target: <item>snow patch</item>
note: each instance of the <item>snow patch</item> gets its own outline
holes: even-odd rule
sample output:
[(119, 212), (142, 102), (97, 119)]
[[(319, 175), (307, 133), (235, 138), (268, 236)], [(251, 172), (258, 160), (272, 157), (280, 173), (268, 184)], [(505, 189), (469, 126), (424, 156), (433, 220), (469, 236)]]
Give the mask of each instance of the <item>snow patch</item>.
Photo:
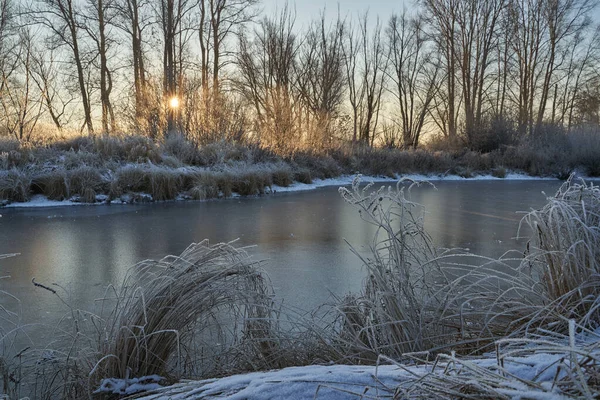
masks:
[(156, 375), (151, 375), (138, 378), (121, 379), (113, 378), (107, 378), (102, 380), (98, 389), (94, 391), (94, 394), (103, 393), (121, 395), (128, 395), (144, 391), (156, 390), (162, 387), (159, 383), (165, 379), (163, 377)]
[[(477, 375), (471, 375), (473, 368), (487, 371), (503, 382), (497, 390), (513, 398), (550, 399), (564, 399), (553, 382), (564, 375), (564, 354), (538, 353), (526, 356), (506, 357), (501, 368), (495, 357), (474, 359), (468, 359), (464, 363), (452, 357), (446, 361), (431, 365), (390, 365), (368, 366), (340, 365), (292, 367), (266, 372), (256, 372), (215, 379), (196, 381), (184, 381), (149, 393), (140, 399), (164, 399), (179, 400), (195, 398), (227, 399), (232, 400), (258, 400), (279, 399), (302, 400), (319, 399), (336, 400), (355, 398), (390, 398), (396, 389), (404, 387), (408, 388), (417, 381), (435, 375), (443, 376), (449, 374), (453, 376), (465, 374), (464, 384), (469, 383), (469, 376), (475, 386), (480, 386)], [(523, 381), (535, 382), (527, 386)]]

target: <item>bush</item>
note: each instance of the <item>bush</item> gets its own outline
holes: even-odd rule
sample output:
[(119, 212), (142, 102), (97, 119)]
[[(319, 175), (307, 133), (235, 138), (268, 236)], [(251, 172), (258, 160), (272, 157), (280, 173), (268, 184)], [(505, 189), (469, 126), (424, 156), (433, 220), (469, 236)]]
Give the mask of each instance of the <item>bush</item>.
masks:
[(271, 175), (270, 171), (266, 169), (254, 168), (255, 169), (239, 174), (230, 174), (233, 177), (232, 190), (243, 196), (250, 195), (265, 194), (265, 187), (270, 187), (272, 184)]
[(505, 178), (507, 174), (507, 169), (501, 166), (500, 167), (494, 168), (492, 171), (491, 175), (497, 178)]
[(304, 151), (299, 151), (301, 152), (294, 153), (291, 158), (292, 165), (296, 167), (296, 169), (306, 169), (311, 171), (311, 178), (326, 179), (340, 176), (343, 172), (341, 168), (331, 156), (327, 155), (318, 155), (315, 153)]
[(140, 163), (146, 162), (159, 163), (161, 159), (160, 153), (154, 141), (150, 138), (144, 136), (134, 135), (130, 135), (122, 137), (99, 137), (94, 140), (94, 150), (104, 158), (119, 161), (135, 162)]
[(208, 172), (201, 174), (195, 181), (195, 187), (201, 189), (204, 194), (204, 198), (218, 198), (220, 189), (219, 184), (218, 173)]
[(503, 118), (495, 118), (490, 121), (484, 123), (482, 127), (477, 130), (474, 134), (471, 141), (471, 149), (477, 151), (484, 153), (489, 153), (502, 147), (515, 144), (518, 134), (514, 122)]
[(597, 129), (587, 129), (579, 128), (568, 134), (568, 140), (572, 151), (570, 164), (575, 167), (581, 167), (587, 175), (593, 177), (600, 176), (600, 131)]
[(288, 165), (284, 164), (278, 164), (273, 168), (272, 173), (272, 183), (278, 186), (284, 187), (288, 187), (293, 183), (294, 179), (294, 175), (291, 169)]
[(115, 193), (118, 190), (125, 192), (129, 191), (134, 192), (150, 192), (149, 187), (149, 182), (147, 179), (147, 171), (141, 166), (128, 165), (117, 170), (116, 175), (116, 187), (114, 187)]
[(294, 171), (294, 180), (301, 183), (307, 184), (311, 184), (312, 182), (312, 175), (309, 169), (303, 168), (296, 168)]

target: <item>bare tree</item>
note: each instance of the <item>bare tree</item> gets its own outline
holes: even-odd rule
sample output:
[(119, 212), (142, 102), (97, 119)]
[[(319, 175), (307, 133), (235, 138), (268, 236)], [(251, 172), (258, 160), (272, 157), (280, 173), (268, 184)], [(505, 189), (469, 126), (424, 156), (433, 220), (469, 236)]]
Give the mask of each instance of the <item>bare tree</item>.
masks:
[(588, 0), (548, 0), (545, 10), (544, 15), (548, 30), (548, 52), (544, 70), (544, 76), (542, 84), (536, 122), (536, 126), (540, 126), (543, 121), (547, 102), (549, 97), (552, 80), (557, 69), (564, 61), (556, 59), (561, 58), (560, 49), (566, 43), (572, 45), (576, 45), (577, 43), (568, 42), (571, 37), (580, 37), (580, 33), (589, 23), (588, 14), (596, 5), (598, 1)]
[(445, 89), (439, 93), (445, 96), (441, 99), (434, 99), (435, 103), (435, 108), (437, 116), (436, 123), (445, 135), (452, 139), (456, 138), (457, 133), (459, 102), (457, 90), (457, 51), (458, 41), (457, 26), (458, 24), (455, 10), (460, 0), (422, 0), (422, 4), (426, 13), (429, 22), (432, 26), (434, 37), (444, 64)]
[(344, 22), (338, 17), (332, 25), (327, 26), (323, 11), (319, 19), (310, 26), (300, 53), (298, 69), (298, 86), (306, 111), (304, 121), (309, 145), (314, 148), (320, 148), (330, 144), (332, 139), (333, 121), (338, 115), (339, 109), (342, 103), (345, 83), (344, 74), (344, 62), (341, 47), (344, 36)]
[(300, 141), (300, 133), (298, 128), (298, 107), (299, 103), (294, 88), (296, 79), (294, 75), (298, 46), (296, 36), (293, 32), (295, 16), (287, 6), (274, 18), (265, 18), (260, 22), (251, 39), (245, 34), (240, 35), (237, 62), (239, 70), (239, 77), (233, 80), (235, 87), (254, 109), (258, 123), (257, 132), (262, 143), (279, 151), (290, 151), (297, 147)]
[(112, 22), (116, 15), (116, 9), (113, 0), (87, 0), (88, 9), (84, 17), (85, 25), (85, 29), (89, 36), (95, 44), (96, 50), (99, 60), (99, 65), (97, 65), (100, 75), (99, 84), (101, 107), (101, 120), (103, 133), (107, 134), (115, 129), (115, 117), (110, 97), (113, 87), (113, 76), (112, 71), (109, 67), (109, 52), (114, 42), (110, 34)]
[(364, 13), (359, 19), (358, 32), (350, 25), (342, 47), (344, 54), (344, 61), (347, 83), (349, 90), (349, 99), (352, 110), (353, 124), (353, 141), (359, 140), (363, 144), (372, 146), (374, 142), (381, 108), (381, 100), (384, 88), (388, 58), (385, 52), (385, 47), (382, 40), (381, 23), (377, 21), (372, 33), (368, 30), (368, 13)]
[(147, 0), (118, 0), (115, 5), (117, 11), (117, 15), (115, 21), (115, 25), (123, 31), (129, 40), (131, 51), (131, 63), (133, 71), (134, 106), (135, 124), (139, 129), (147, 125), (149, 117), (147, 99), (148, 96), (146, 62), (146, 55), (144, 47), (144, 36), (146, 31), (151, 25), (152, 21)]
[(256, 16), (256, 10), (254, 7), (258, 2), (258, 0), (199, 0), (200, 14), (198, 28), (199, 38), (201, 49), (201, 62), (202, 78), (205, 85), (208, 85), (209, 79), (209, 71), (212, 75), (212, 83), (213, 89), (218, 91), (219, 87), (220, 71), (229, 60), (223, 60), (222, 57), (228, 54), (225, 48), (227, 40), (243, 25), (253, 20)]
[[(165, 99), (181, 98), (179, 88), (183, 85), (185, 64), (186, 48), (189, 44), (192, 30), (190, 13), (198, 6), (193, 0), (160, 0), (159, 19), (163, 35), (163, 91)], [(179, 110), (178, 107), (171, 107), (167, 113), (167, 134), (176, 131), (176, 122)]]
[(33, 19), (51, 32), (53, 45), (57, 48), (66, 47), (70, 50), (71, 56), (76, 68), (76, 75), (84, 116), (84, 127), (87, 127), (87, 131), (90, 136), (94, 134), (88, 83), (89, 85), (88, 72), (85, 68), (83, 55), (81, 47), (80, 26), (81, 28), (80, 13), (76, 5), (75, 0), (40, 0), (39, 3), (40, 8), (33, 11), (32, 15)]
[(3, 92), (0, 101), (2, 107), (5, 130), (19, 141), (29, 141), (43, 112), (42, 103), (32, 81), (32, 60), (33, 40), (30, 33), (26, 30), (22, 30), (19, 35), (19, 41), (16, 49), (13, 54), (17, 63), (16, 74), (8, 75), (4, 69), (2, 72)]
[(425, 21), (421, 15), (410, 19), (405, 12), (401, 16), (393, 15), (388, 24), (387, 35), (389, 48), (390, 66), (388, 73), (392, 86), (391, 91), (396, 100), (400, 114), (400, 126), (402, 134), (402, 147), (407, 148), (417, 148), (427, 115), (430, 113), (433, 99), (437, 93), (439, 85), (439, 66), (429, 39), (424, 29)]
[(43, 102), (52, 122), (59, 131), (70, 121), (71, 117), (69, 110), (69, 106), (74, 100), (74, 96), (60, 89), (63, 83), (60, 79), (61, 75), (54, 57), (54, 51), (44, 51), (36, 47), (32, 54), (31, 77), (35, 83), (42, 97)]
[[(481, 126), (485, 91), (488, 86), (487, 82), (490, 74), (490, 65), (494, 54), (492, 50), (497, 46), (499, 22), (506, 4), (506, 0), (425, 0), (425, 7), (430, 16), (435, 28), (441, 38), (438, 43), (445, 54), (447, 67), (448, 91), (449, 95), (455, 94), (456, 83), (455, 74), (459, 75), (464, 114), (465, 132), (469, 143), (474, 144), (475, 136)], [(453, 105), (455, 100), (449, 99)]]

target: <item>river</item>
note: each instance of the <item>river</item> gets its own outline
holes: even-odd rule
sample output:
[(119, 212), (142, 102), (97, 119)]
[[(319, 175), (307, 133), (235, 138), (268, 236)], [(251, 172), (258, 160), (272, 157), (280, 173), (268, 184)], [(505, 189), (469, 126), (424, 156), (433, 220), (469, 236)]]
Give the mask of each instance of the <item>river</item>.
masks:
[[(355, 209), (342, 200), (335, 186), (311, 191), (280, 193), (266, 196), (199, 202), (170, 202), (138, 205), (84, 206), (0, 209), (0, 253), (21, 253), (16, 257), (0, 260), (0, 276), (11, 276), (0, 281), (0, 288), (17, 297), (24, 323), (51, 323), (68, 310), (56, 296), (32, 284), (32, 280), (57, 289), (65, 301), (77, 308), (92, 308), (107, 284), (119, 285), (130, 266), (143, 259), (157, 259), (169, 254), (180, 254), (190, 243), (208, 239), (213, 243), (239, 239), (236, 246), (256, 245), (249, 251), (255, 260), (265, 260), (263, 267), (271, 280), (278, 300), (291, 307), (309, 310), (337, 296), (359, 291), (364, 274), (360, 261), (349, 251), (347, 241), (365, 253), (374, 235), (374, 228), (363, 222)], [(425, 227), (438, 247), (466, 247), (473, 253), (496, 257), (511, 249), (523, 250), (524, 242), (514, 240), (523, 211), (541, 207), (549, 196), (559, 188), (561, 182), (549, 180), (496, 180), (492, 181), (439, 181), (435, 188), (423, 187), (413, 191), (412, 198), (426, 207)]]

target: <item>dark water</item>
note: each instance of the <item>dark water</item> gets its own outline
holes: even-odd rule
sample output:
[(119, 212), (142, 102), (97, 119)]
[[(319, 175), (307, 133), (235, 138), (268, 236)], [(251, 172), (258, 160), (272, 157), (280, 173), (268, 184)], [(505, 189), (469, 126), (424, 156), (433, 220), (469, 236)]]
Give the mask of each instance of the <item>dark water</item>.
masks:
[[(359, 261), (348, 249), (345, 239), (363, 252), (371, 241), (375, 230), (360, 219), (355, 209), (341, 200), (336, 187), (307, 192), (285, 193), (261, 197), (202, 202), (176, 202), (146, 205), (96, 206), (25, 209), (0, 209), (0, 253), (22, 253), (16, 257), (0, 261), (0, 276), (10, 275), (9, 279), (0, 280), (0, 289), (11, 293), (20, 299), (24, 322), (51, 322), (67, 310), (53, 294), (32, 285), (31, 280), (48, 285), (56, 283), (65, 288), (64, 299), (76, 307), (91, 308), (107, 284), (119, 284), (129, 266), (140, 260), (181, 253), (190, 243), (208, 239), (213, 243), (238, 239), (239, 246), (256, 245), (250, 252), (255, 259), (266, 260), (264, 266), (274, 286), (277, 297), (287, 305), (308, 310), (327, 301), (331, 294), (340, 295), (359, 290), (364, 272)], [(437, 190), (427, 187), (413, 191), (413, 199), (427, 207), (426, 227), (439, 247), (464, 247), (475, 253), (495, 257), (511, 249), (522, 250), (524, 242), (514, 240), (522, 211), (542, 206), (546, 198), (542, 191), (551, 196), (560, 185), (558, 181), (447, 181), (436, 183)]]

